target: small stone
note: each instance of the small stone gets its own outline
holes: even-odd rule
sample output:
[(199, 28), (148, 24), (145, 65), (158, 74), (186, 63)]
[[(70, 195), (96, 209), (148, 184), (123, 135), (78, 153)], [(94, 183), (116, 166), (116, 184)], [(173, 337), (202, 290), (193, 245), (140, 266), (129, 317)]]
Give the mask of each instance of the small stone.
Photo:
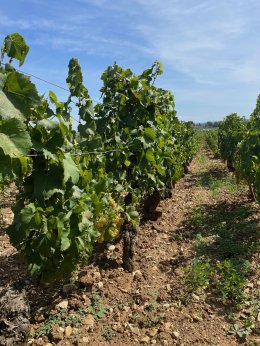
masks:
[(257, 283), (257, 286), (260, 286), (260, 281), (257, 281), (256, 285)]
[(164, 330), (166, 331), (170, 331), (171, 330), (173, 325), (171, 324), (173, 323), (167, 322), (165, 323), (164, 324)]
[(136, 335), (140, 335), (140, 331), (138, 327), (135, 327), (130, 324), (128, 324), (129, 328), (132, 333)]
[(172, 334), (175, 339), (179, 339), (180, 335), (181, 334), (177, 331), (174, 331)]
[(172, 289), (172, 288), (170, 284), (167, 284), (166, 287), (167, 291), (171, 291)]
[(118, 331), (119, 322), (118, 324), (118, 322), (114, 322), (112, 326), (112, 328), (114, 331)]
[(61, 331), (59, 326), (56, 324), (52, 326), (51, 336), (52, 340), (55, 340), (53, 341), (58, 342), (64, 339), (64, 330), (63, 332)]
[(95, 282), (97, 282), (101, 281), (101, 275), (99, 271), (95, 271), (93, 274), (93, 278)]
[(197, 295), (193, 293), (192, 296), (193, 299), (197, 301), (200, 301), (200, 297)]
[(159, 329), (153, 328), (149, 330), (148, 332), (150, 336), (150, 337), (154, 337), (156, 334), (157, 336), (158, 330)]
[(171, 307), (172, 306), (168, 303), (166, 303), (162, 305), (162, 307), (167, 309)]
[(141, 343), (149, 343), (150, 339), (150, 337), (146, 335), (147, 336), (145, 336), (141, 339)]
[(154, 345), (156, 344), (156, 340), (154, 338), (152, 341), (151, 339), (151, 344)]
[(141, 277), (142, 275), (141, 271), (139, 270), (135, 270), (137, 271), (133, 271), (132, 275), (134, 276), (132, 277)]
[(259, 345), (260, 343), (260, 338), (258, 337), (251, 337), (249, 338), (250, 342), (254, 343), (254, 345)]
[(39, 323), (44, 321), (45, 319), (45, 318), (43, 314), (41, 314), (35, 317), (35, 321), (37, 321)]
[(89, 337), (85, 336), (82, 338), (82, 342), (85, 343), (89, 343)]
[(248, 317), (246, 314), (242, 313), (240, 315), (241, 320), (242, 319), (247, 319)]
[(115, 313), (114, 320), (118, 322), (120, 321), (120, 318), (121, 316), (119, 311)]
[(109, 252), (110, 250), (111, 252), (114, 251), (116, 247), (114, 246), (116, 245), (108, 244), (107, 248)]
[(128, 312), (130, 309), (130, 307), (128, 306), (124, 306), (123, 309), (124, 311)]
[(249, 283), (248, 282), (247, 287), (252, 288), (254, 287), (254, 284), (253, 283)]
[(72, 333), (72, 331), (73, 331), (71, 326), (66, 326), (65, 331), (65, 335), (66, 337), (70, 337)]
[(48, 343), (44, 344), (44, 346), (53, 346), (53, 344), (51, 343)]
[(89, 306), (90, 304), (91, 306), (91, 301), (89, 297), (87, 295), (83, 294), (82, 297), (84, 300), (84, 304)]
[(165, 339), (163, 340), (162, 341), (162, 346), (169, 346), (169, 342)]
[(93, 330), (95, 322), (93, 315), (90, 314), (86, 315), (86, 316), (84, 320), (84, 324), (85, 326), (86, 324), (87, 330)]
[(77, 286), (74, 284), (70, 284), (72, 283), (63, 285), (63, 292), (65, 293), (69, 293), (77, 289)]
[(203, 318), (202, 317), (195, 314), (192, 315), (193, 320), (198, 322), (203, 321)]
[(55, 306), (57, 310), (58, 309), (67, 309), (68, 307), (68, 300), (64, 300), (62, 301)]
[(105, 284), (101, 281), (97, 283), (98, 290), (99, 289), (103, 289), (104, 285)]
[(183, 270), (180, 268), (176, 268), (174, 271), (175, 275), (178, 276), (182, 277), (183, 275)]
[(138, 309), (138, 305), (134, 303), (132, 306), (132, 310), (137, 310)]

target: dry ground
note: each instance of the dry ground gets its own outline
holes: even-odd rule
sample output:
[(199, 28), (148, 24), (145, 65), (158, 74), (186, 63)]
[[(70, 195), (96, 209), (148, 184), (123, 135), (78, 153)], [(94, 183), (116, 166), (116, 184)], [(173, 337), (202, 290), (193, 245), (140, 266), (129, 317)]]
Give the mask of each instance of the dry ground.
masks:
[[(28, 281), (26, 292), (31, 309), (32, 336), (27, 345), (118, 345), (130, 345), (198, 346), (209, 345), (214, 346), (260, 345), (260, 320), (260, 315), (258, 310), (253, 333), (246, 338), (239, 339), (237, 335), (226, 333), (235, 319), (242, 324), (247, 317), (246, 308), (252, 303), (248, 301), (240, 311), (234, 312), (230, 304), (224, 304), (215, 293), (206, 289), (197, 291), (189, 290), (185, 279), (187, 273), (185, 268), (189, 268), (198, 251), (198, 232), (204, 237), (204, 231), (210, 229), (211, 222), (217, 222), (219, 216), (223, 215), (222, 225), (228, 215), (234, 216), (234, 223), (246, 222), (254, 227), (254, 234), (247, 237), (253, 243), (259, 235), (259, 222), (260, 218), (259, 207), (251, 202), (245, 188), (237, 188), (225, 181), (233, 180), (222, 162), (213, 158), (210, 152), (203, 150), (194, 160), (190, 167), (191, 173), (185, 176), (176, 186), (172, 198), (161, 202), (163, 216), (156, 221), (148, 221), (139, 227), (136, 254), (136, 268), (133, 274), (124, 272), (121, 266), (121, 244), (109, 245), (102, 251), (97, 251), (94, 255), (91, 263), (80, 271), (73, 284), (63, 283), (47, 286)], [(5, 234), (5, 226), (11, 221), (12, 215), (7, 205), (2, 210), (4, 227), (0, 231), (0, 290), (19, 278), (27, 276), (25, 268), (19, 261), (18, 255)], [(260, 289), (259, 253), (251, 252), (249, 258), (252, 266), (245, 290), (249, 296)], [(210, 259), (210, 253), (206, 254), (209, 249), (201, 247), (206, 257)], [(239, 213), (249, 209), (251, 211), (242, 218)]]

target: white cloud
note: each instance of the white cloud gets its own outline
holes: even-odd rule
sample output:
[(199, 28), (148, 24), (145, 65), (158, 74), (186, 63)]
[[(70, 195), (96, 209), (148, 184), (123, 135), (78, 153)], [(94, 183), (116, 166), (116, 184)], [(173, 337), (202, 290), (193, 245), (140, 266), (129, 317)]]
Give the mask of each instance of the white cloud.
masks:
[[(245, 111), (245, 104), (252, 101), (248, 94), (255, 96), (259, 91), (260, 73), (259, 57), (260, 53), (260, 0), (131, 0), (78, 0), (61, 2), (57, 0), (48, 3), (42, 0), (28, 0), (30, 4), (30, 12), (23, 7), (15, 13), (8, 8), (0, 10), (0, 35), (6, 32), (21, 31), (31, 46), (31, 51), (36, 51), (37, 61), (43, 70), (39, 70), (39, 74), (47, 74), (53, 59), (58, 61), (66, 58), (58, 67), (67, 65), (68, 59), (71, 55), (80, 56), (83, 63), (92, 65), (95, 72), (92, 79), (93, 84), (104, 68), (115, 60), (126, 67), (131, 66), (136, 72), (148, 66), (157, 59), (163, 63), (166, 72), (158, 81), (166, 87), (174, 90), (180, 103), (177, 107), (186, 117), (192, 114), (192, 103), (205, 115), (210, 113), (203, 108), (203, 101), (208, 108), (211, 103), (217, 117), (225, 107), (234, 111), (232, 103), (240, 102), (240, 109)], [(233, 92), (237, 94), (232, 94), (231, 106), (227, 106), (228, 95)], [(58, 74), (52, 73), (52, 77), (56, 79)], [(48, 51), (47, 55), (39, 53)], [(246, 99), (240, 95), (248, 95)], [(18, 4), (19, 0), (12, 0)], [(194, 97), (194, 88), (197, 93)]]
[[(230, 76), (240, 81), (248, 82), (259, 80), (255, 77), (253, 80), (253, 74), (259, 70), (251, 59), (252, 49), (259, 50), (259, 43), (260, 38), (259, 33), (255, 33), (255, 40), (251, 42), (246, 53), (244, 50), (241, 52), (244, 42), (250, 34), (254, 20), (260, 12), (260, 4), (255, 1), (232, 1), (226, 2), (225, 0), (213, 1), (198, 1), (196, 5), (190, 1), (173, 1), (167, 0), (163, 2), (143, 0), (136, 0), (149, 14), (150, 20), (137, 27), (141, 36), (145, 37), (147, 44), (155, 54), (166, 63), (176, 68), (189, 76), (199, 83), (203, 83), (210, 79), (212, 84), (219, 83), (220, 79), (229, 82)], [(247, 73), (249, 78), (244, 78)], [(244, 77), (239, 76), (240, 72)]]

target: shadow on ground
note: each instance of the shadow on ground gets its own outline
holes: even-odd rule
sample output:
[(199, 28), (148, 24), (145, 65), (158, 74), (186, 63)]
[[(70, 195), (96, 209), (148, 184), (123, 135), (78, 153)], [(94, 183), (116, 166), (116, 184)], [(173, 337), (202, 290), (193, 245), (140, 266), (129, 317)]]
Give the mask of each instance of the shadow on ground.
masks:
[(255, 210), (251, 205), (242, 201), (222, 201), (212, 205), (202, 205), (186, 215), (186, 219), (172, 235), (173, 239), (178, 240), (183, 240), (196, 239), (195, 244), (195, 248), (197, 255), (216, 259), (226, 259), (249, 260), (254, 253), (260, 250), (260, 219)]

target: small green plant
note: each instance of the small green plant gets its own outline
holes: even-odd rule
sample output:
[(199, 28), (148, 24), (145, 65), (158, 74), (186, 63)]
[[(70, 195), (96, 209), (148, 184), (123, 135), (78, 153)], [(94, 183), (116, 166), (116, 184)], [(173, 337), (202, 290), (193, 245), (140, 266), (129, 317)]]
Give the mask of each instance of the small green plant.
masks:
[[(260, 311), (260, 290), (258, 289), (253, 289), (246, 297), (246, 309), (248, 316), (248, 317), (243, 323), (235, 321), (234, 314), (230, 319), (232, 324), (228, 330), (227, 329), (227, 333), (232, 334), (237, 336), (238, 338), (243, 340), (247, 338), (248, 335), (255, 331), (255, 325), (257, 321)], [(258, 343), (254, 343), (251, 345), (258, 345)]]
[(256, 319), (260, 313), (260, 290), (258, 289), (253, 289), (249, 297), (247, 298), (250, 298), (248, 302), (251, 308), (251, 316)]
[(232, 334), (236, 336), (240, 339), (244, 339), (249, 335), (250, 335), (252, 331), (254, 326), (252, 321), (250, 318), (246, 320), (243, 325), (242, 325), (238, 323), (234, 323), (227, 331), (228, 334)]
[(38, 338), (45, 335), (49, 335), (51, 332), (54, 325), (65, 328), (67, 326), (78, 328), (83, 324), (83, 318), (86, 313), (86, 312), (82, 310), (72, 315), (72, 314), (68, 315), (66, 310), (61, 310), (61, 311), (49, 316), (40, 326), (33, 335), (33, 337)]
[(52, 332), (52, 327), (56, 324), (60, 326), (62, 326), (57, 322), (61, 322), (51, 316), (46, 320), (41, 325), (32, 335), (32, 337), (37, 338), (41, 337), (42, 336), (50, 334), (51, 330)]
[(205, 131), (205, 139), (206, 145), (210, 148), (213, 153), (215, 158), (218, 158), (219, 156), (218, 139), (218, 132), (216, 129), (213, 129)]
[(102, 326), (101, 333), (102, 337), (107, 341), (108, 341), (112, 340), (115, 335), (116, 337), (116, 333), (115, 332), (110, 325), (104, 324)]
[(222, 262), (217, 263), (217, 274), (216, 287), (221, 296), (224, 303), (231, 302), (237, 304), (241, 304), (245, 299), (244, 289), (246, 284), (246, 280), (240, 266), (230, 260), (225, 260)]
[(236, 193), (241, 191), (245, 189), (245, 186), (242, 184), (238, 184), (237, 180), (236, 179), (233, 175), (223, 174), (223, 172), (215, 171), (203, 171), (199, 176), (196, 181), (196, 186), (206, 187), (210, 189), (212, 197), (215, 198), (219, 197), (220, 192), (225, 191), (229, 193)]
[(100, 319), (104, 317), (104, 315), (106, 315), (108, 311), (108, 309), (104, 304), (102, 298), (96, 293), (94, 293), (91, 298), (91, 300), (92, 304), (88, 307), (88, 312), (92, 314), (93, 314), (94, 318), (96, 319)]
[(200, 208), (196, 208), (193, 212), (191, 217), (191, 221), (194, 226), (198, 228), (203, 225), (203, 214), (201, 209)]
[(108, 310), (104, 304), (102, 299), (99, 294), (94, 293), (91, 297), (91, 304), (87, 307), (79, 309), (72, 314), (68, 314), (68, 310), (62, 310), (56, 313), (49, 316), (39, 327), (32, 336), (37, 338), (46, 335), (50, 334), (54, 325), (65, 328), (67, 326), (78, 328), (83, 324), (84, 317), (89, 313), (91, 313), (95, 320), (103, 318), (107, 314)]
[(154, 327), (159, 324), (164, 317), (164, 314), (162, 313), (158, 315), (156, 313), (154, 314), (149, 314), (146, 318), (141, 321), (140, 322), (141, 327), (146, 328), (150, 328)]
[(245, 254), (248, 250), (247, 246), (241, 242), (240, 242), (235, 239), (229, 234), (225, 237), (219, 237), (216, 242), (217, 249), (219, 258), (224, 259), (239, 258), (239, 256)]
[(158, 291), (152, 291), (150, 292), (151, 296), (148, 302), (146, 303), (144, 311), (140, 313), (136, 313), (134, 316), (134, 321), (142, 328), (150, 328), (154, 327), (159, 324), (164, 317), (164, 313), (160, 312), (159, 309), (160, 306), (157, 301)]
[(245, 298), (244, 289), (246, 284), (245, 273), (249, 270), (245, 262), (243, 265), (230, 260), (225, 260), (221, 262), (217, 262), (216, 266), (208, 261), (204, 261), (200, 259), (195, 259), (191, 266), (186, 269), (185, 283), (189, 292), (202, 290), (210, 286), (216, 288), (216, 291), (221, 298), (220, 298), (224, 304), (231, 303), (235, 304), (237, 307), (244, 302)]
[(205, 167), (208, 159), (207, 160), (207, 156), (203, 153), (198, 157), (198, 163), (200, 166), (201, 167)]
[(198, 289), (202, 289), (206, 288), (209, 284), (212, 277), (213, 271), (212, 265), (208, 262), (209, 261), (205, 262), (199, 259), (195, 259), (193, 262), (191, 267), (186, 269), (185, 283), (187, 286), (189, 291), (197, 291)]
[(216, 238), (216, 236), (215, 235), (204, 237), (203, 237), (201, 233), (197, 233), (195, 236), (194, 250), (195, 250), (197, 255), (199, 256), (203, 256), (208, 248), (215, 242)]
[(225, 191), (229, 193), (236, 193), (241, 191), (244, 189), (244, 185), (240, 184), (237, 183), (235, 178), (233, 177), (228, 176), (223, 179), (217, 178), (213, 178), (210, 185), (212, 192), (212, 196), (216, 199), (219, 195), (221, 191)]

